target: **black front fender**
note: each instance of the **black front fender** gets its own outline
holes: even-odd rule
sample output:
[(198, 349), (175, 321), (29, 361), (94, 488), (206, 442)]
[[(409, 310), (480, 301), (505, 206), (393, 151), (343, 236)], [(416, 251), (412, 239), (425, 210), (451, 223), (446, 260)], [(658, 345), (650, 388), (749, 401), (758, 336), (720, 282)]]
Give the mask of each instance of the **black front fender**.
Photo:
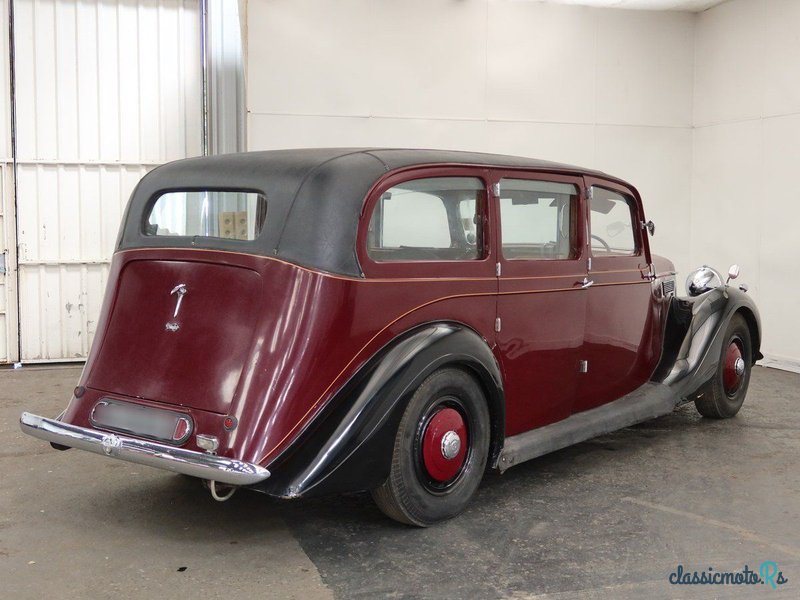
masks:
[(471, 329), (461, 324), (440, 322), (420, 326), (398, 337), (372, 357), (329, 401), (325, 408), (285, 451), (268, 466), (273, 476), (253, 488), (271, 495), (289, 498), (370, 489), (379, 485), (388, 477), (396, 432), (408, 401), (416, 389), (428, 375), (440, 367), (455, 366), (469, 371), (482, 386), (492, 418), (492, 438), (490, 464), (495, 464), (502, 446), (505, 423), (504, 403), (501, 372), (492, 351), (484, 339)]
[(725, 341), (724, 337), (727, 326), (735, 314), (741, 313), (750, 328), (753, 352), (750, 358), (752, 364), (762, 357), (760, 352), (761, 334), (760, 317), (754, 302), (745, 292), (731, 286), (721, 286), (701, 295), (691, 298), (672, 298), (665, 327), (662, 357), (651, 380), (668, 385), (681, 400), (690, 400), (715, 377)]

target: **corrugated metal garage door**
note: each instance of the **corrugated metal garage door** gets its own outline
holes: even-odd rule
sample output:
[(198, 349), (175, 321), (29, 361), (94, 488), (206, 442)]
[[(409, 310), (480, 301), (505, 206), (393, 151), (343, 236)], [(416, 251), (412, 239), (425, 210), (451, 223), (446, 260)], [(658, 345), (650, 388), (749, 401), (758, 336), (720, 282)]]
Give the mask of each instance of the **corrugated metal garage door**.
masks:
[(94, 333), (122, 210), (131, 191), (142, 175), (161, 162), (202, 153), (202, 73), (198, 0), (14, 0), (17, 130), (17, 195), (19, 267), (19, 308), (21, 360), (31, 362), (73, 360), (86, 357)]
[[(0, 363), (18, 360), (17, 323), (17, 306), (15, 258), (15, 228), (11, 131), (10, 72), (8, 58), (0, 60), (0, 251), (0, 321)], [(0, 26), (3, 32), (8, 32), (8, 0), (3, 0), (0, 4)], [(3, 57), (8, 57), (8, 35), (3, 35), (0, 41), (0, 51)]]

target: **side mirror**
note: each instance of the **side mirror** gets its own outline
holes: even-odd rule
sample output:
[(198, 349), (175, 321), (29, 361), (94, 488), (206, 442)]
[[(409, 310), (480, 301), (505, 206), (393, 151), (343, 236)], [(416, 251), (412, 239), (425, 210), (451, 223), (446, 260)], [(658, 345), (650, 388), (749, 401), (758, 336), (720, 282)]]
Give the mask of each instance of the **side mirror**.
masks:
[(643, 221), (642, 226), (645, 230), (646, 228), (650, 235), (651, 236), (653, 236), (655, 231), (655, 226), (654, 221), (650, 220), (645, 223)]
[(738, 264), (733, 264), (729, 269), (728, 274), (728, 278), (726, 281), (726, 286), (731, 279), (737, 279), (740, 273), (740, 268)]

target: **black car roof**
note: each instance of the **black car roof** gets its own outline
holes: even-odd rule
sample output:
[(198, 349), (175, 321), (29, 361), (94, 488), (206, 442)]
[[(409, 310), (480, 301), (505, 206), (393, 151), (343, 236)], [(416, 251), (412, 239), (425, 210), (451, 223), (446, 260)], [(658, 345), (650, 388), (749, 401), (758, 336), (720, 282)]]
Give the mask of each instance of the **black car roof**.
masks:
[[(281, 257), (285, 260), (326, 271), (361, 277), (355, 247), (358, 221), (365, 196), (374, 183), (385, 173), (406, 167), (445, 164), (518, 168), (607, 176), (600, 172), (564, 164), (521, 157), (458, 151), (370, 148), (324, 148), (251, 152), (184, 159), (162, 165), (145, 175), (132, 194), (120, 234), (118, 249), (141, 247), (186, 247), (213, 248)], [(143, 224), (155, 199), (167, 190), (216, 189), (262, 192), (267, 198), (267, 218), (260, 236), (252, 242), (209, 238), (146, 236), (143, 230)]]

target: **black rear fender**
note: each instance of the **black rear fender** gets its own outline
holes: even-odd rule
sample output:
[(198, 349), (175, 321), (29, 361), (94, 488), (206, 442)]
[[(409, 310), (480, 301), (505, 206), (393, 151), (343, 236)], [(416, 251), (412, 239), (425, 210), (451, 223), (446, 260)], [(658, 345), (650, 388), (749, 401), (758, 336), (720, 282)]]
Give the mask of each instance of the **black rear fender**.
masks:
[(483, 389), (492, 419), (492, 437), (489, 464), (495, 465), (502, 447), (505, 425), (504, 397), (500, 369), (490, 347), (482, 337), (473, 330), (461, 324), (437, 322), (420, 326), (401, 335), (373, 356), (330, 400), (321, 414), (304, 430), (293, 444), (269, 465), (272, 477), (253, 487), (268, 494), (284, 497), (296, 497), (370, 489), (379, 485), (388, 477), (396, 432), (408, 401), (422, 381), (435, 370), (447, 366), (462, 368), (473, 376)]

